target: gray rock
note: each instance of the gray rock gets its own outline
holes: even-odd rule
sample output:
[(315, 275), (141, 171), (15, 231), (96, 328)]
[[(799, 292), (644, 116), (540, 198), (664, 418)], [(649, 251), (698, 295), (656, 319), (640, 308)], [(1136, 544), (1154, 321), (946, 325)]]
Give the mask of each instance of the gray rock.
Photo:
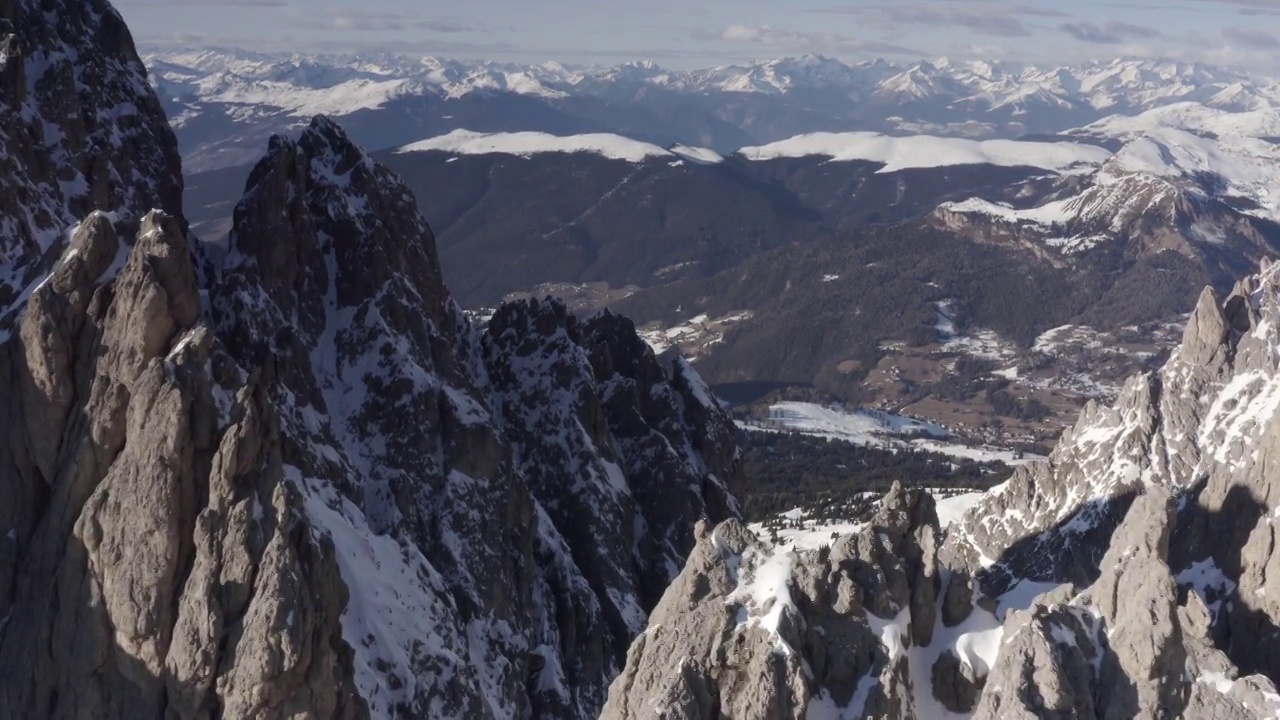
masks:
[(931, 690), (934, 696), (947, 710), (957, 713), (968, 713), (975, 709), (986, 682), (986, 676), (979, 677), (976, 671), (969, 665), (963, 662), (951, 649), (942, 652), (932, 668), (932, 685)]
[(895, 486), (872, 516), (866, 529), (819, 551), (795, 552), (784, 547), (767, 547), (733, 520), (710, 531), (701, 525), (699, 540), (684, 570), (656, 607), (648, 630), (632, 645), (623, 674), (614, 681), (602, 719), (735, 717), (799, 718), (838, 710), (878, 717), (895, 717), (912, 703), (906, 648), (932, 632), (934, 616), (922, 607), (936, 603), (938, 572), (931, 546), (937, 531), (936, 512), (930, 495)]

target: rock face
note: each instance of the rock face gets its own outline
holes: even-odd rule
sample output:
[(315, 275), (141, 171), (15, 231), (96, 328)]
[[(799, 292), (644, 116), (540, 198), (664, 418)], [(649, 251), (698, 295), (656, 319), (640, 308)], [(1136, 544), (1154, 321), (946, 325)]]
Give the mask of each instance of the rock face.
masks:
[(65, 1), (9, 0), (0, 3), (0, 142), (0, 173), (4, 178), (0, 208), (0, 334), (13, 332), (17, 302), (37, 280), (47, 276), (69, 229), (95, 210), (113, 213), (136, 228), (143, 212), (156, 208), (180, 217), (183, 183), (177, 146), (122, 19), (106, 0)]
[[(470, 326), (443, 286), (431, 232), (415, 211), (408, 188), (354, 147), (336, 125), (320, 119), (295, 142), (278, 138), (253, 174), (236, 219), (227, 261), (211, 295), (217, 327), (241, 367), (262, 369), (261, 378), (280, 416), (285, 473), (301, 488), (321, 530), (358, 541), (357, 548), (339, 542), (340, 569), (348, 586), (382, 586), (398, 601), (376, 603), (343, 618), (360, 692), (377, 715), (404, 706), (429, 715), (578, 717), (594, 713), (629, 644), (693, 544), (692, 527), (698, 519), (736, 516), (728, 486), (738, 472), (731, 425), (695, 374), (677, 357), (656, 358), (621, 317), (603, 315), (580, 323), (557, 304), (532, 302), (500, 308), (483, 334)], [(361, 539), (371, 534), (386, 541), (370, 547)]]
[(733, 520), (714, 528), (699, 525), (699, 542), (684, 570), (651, 615), (651, 627), (632, 645), (625, 672), (614, 681), (602, 718), (624, 720), (650, 718), (790, 718), (818, 712), (888, 715), (910, 704), (910, 670), (904, 648), (928, 642), (933, 632), (939, 579), (936, 555), (937, 517), (930, 494), (895, 487), (860, 533), (842, 538), (820, 552), (804, 557), (785, 547), (769, 548)]
[(740, 470), (732, 424), (693, 370), (679, 356), (654, 356), (625, 319), (607, 314), (580, 321), (552, 302), (503, 307), (486, 330), (467, 321), (442, 280), (433, 237), (402, 183), (356, 148), (334, 124), (319, 118), (296, 140), (275, 139), (249, 181), (223, 267), (212, 268), (181, 217), (181, 170), (170, 132), (118, 15), (104, 2), (9, 0), (0, 12), (0, 315), (0, 608), (0, 718), (582, 718), (596, 715), (629, 644), (694, 545), (694, 523), (737, 517), (732, 491)]
[[(945, 530), (914, 513), (912, 542), (898, 543), (882, 517), (867, 518), (862, 532), (804, 553), (728, 540), (741, 531), (731, 523), (704, 532), (689, 564), (655, 611), (650, 628), (633, 644), (625, 671), (612, 686), (605, 717), (715, 717), (717, 698), (751, 698), (752, 710), (724, 716), (802, 718), (1045, 718), (1264, 718), (1280, 713), (1280, 657), (1274, 649), (1280, 615), (1275, 519), (1280, 516), (1280, 476), (1275, 464), (1280, 445), (1280, 268), (1264, 265), (1261, 274), (1242, 281), (1224, 304), (1207, 289), (1188, 323), (1182, 345), (1159, 372), (1131, 379), (1114, 407), (1091, 406), (1046, 462), (1022, 468)], [(752, 640), (754, 611), (736, 614), (742, 597), (757, 597), (762, 573), (781, 602), (771, 604), (774, 646)], [(844, 568), (875, 566), (881, 586), (861, 582), (855, 603), (838, 591), (811, 602), (813, 577), (840, 588)], [(903, 494), (898, 490), (882, 501), (883, 509), (903, 506)], [(856, 630), (844, 635), (830, 629), (840, 623)], [(880, 658), (895, 658), (888, 675)], [(893, 572), (894, 562), (915, 571)], [(834, 677), (825, 668), (846, 668)]]

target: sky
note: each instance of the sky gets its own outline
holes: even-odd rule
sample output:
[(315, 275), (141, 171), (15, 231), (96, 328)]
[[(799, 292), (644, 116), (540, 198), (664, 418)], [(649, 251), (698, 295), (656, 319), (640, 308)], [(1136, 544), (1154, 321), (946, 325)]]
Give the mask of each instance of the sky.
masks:
[(143, 47), (225, 46), (264, 51), (366, 52), (380, 50), (469, 59), (602, 65), (647, 58), (678, 70), (813, 52), (854, 62), (878, 57), (898, 62), (941, 57), (1060, 64), (1115, 57), (1159, 57), (1245, 67), (1280, 74), (1280, 0), (875, 0), (502, 0), (114, 0)]

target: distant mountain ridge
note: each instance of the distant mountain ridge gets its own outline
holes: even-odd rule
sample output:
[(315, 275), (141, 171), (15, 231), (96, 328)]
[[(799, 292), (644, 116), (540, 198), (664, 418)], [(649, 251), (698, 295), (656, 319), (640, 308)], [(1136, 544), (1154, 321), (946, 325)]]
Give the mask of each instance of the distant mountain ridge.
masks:
[(270, 133), (297, 128), (314, 113), (340, 117), (356, 139), (378, 150), (462, 129), (486, 132), (539, 131), (561, 134), (611, 132), (662, 145), (681, 143), (727, 151), (811, 132), (860, 130), (998, 138), (1058, 132), (1116, 114), (1133, 114), (1182, 101), (1235, 112), (1280, 107), (1280, 83), (1229, 68), (1168, 61), (1123, 59), (1049, 68), (1009, 63), (937, 61), (901, 65), (881, 60), (852, 64), (814, 54), (681, 72), (645, 61), (604, 68), (571, 67), (556, 63), (526, 64), (466, 62), (411, 55), (311, 55), (206, 49), (152, 53), (145, 57), (154, 84), (174, 123), (189, 170), (196, 172), (251, 161), (253, 152)]

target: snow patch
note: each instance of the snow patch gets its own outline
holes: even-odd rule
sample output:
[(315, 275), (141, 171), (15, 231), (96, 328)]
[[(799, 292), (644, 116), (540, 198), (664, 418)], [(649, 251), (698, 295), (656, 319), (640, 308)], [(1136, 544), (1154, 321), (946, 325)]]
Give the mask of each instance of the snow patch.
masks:
[(565, 136), (558, 136), (540, 132), (485, 133), (456, 129), (448, 134), (399, 147), (395, 152), (404, 153), (436, 151), (465, 155), (506, 154), (528, 158), (542, 153), (589, 153), (611, 159), (637, 163), (653, 158), (675, 158), (700, 164), (713, 164), (724, 161), (722, 157), (710, 150), (679, 145), (668, 151), (658, 146), (630, 139), (616, 134), (600, 133)]
[(827, 133), (823, 132), (802, 135), (763, 146), (742, 148), (739, 152), (746, 159), (755, 161), (812, 156), (826, 156), (835, 161), (868, 161), (884, 164), (879, 173), (890, 173), (912, 168), (931, 168), (960, 165), (985, 164), (1009, 167), (1032, 167), (1059, 172), (1082, 168), (1091, 169), (1106, 161), (1112, 155), (1106, 150), (1095, 146), (1069, 142), (1046, 143), (1005, 140), (980, 141), (924, 135), (896, 137), (870, 132)]

